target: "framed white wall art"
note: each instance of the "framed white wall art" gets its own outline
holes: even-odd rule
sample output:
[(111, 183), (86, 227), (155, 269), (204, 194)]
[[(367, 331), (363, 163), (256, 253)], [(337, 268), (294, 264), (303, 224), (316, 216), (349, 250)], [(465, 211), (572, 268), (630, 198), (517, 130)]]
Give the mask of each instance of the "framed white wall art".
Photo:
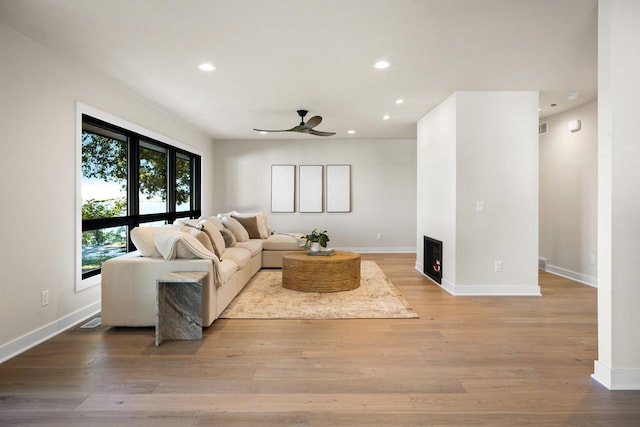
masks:
[(350, 179), (351, 173), (351, 165), (326, 165), (326, 212), (351, 212), (351, 183)]
[(323, 165), (300, 165), (298, 173), (299, 181), (298, 189), (299, 197), (299, 212), (304, 213), (318, 213), (323, 212)]
[(295, 211), (295, 165), (272, 165), (271, 170), (271, 212), (285, 212), (290, 213)]

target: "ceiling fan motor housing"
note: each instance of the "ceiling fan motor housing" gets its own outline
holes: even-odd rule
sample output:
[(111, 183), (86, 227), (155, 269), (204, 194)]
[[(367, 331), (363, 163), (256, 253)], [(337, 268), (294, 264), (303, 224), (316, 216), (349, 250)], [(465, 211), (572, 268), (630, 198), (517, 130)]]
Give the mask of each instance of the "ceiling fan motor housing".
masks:
[(305, 110), (301, 109), (296, 111), (301, 118), (301, 122), (300, 125), (304, 125), (304, 117), (307, 115), (308, 111), (309, 110)]

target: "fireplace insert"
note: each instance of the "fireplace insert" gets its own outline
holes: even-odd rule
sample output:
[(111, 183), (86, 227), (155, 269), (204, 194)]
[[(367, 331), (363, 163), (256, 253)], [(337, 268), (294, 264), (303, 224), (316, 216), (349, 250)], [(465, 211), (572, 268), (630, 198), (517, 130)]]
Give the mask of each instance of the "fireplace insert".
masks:
[(441, 284), (442, 276), (442, 257), (443, 253), (442, 248), (443, 244), (442, 241), (437, 240), (430, 237), (424, 236), (423, 266), (423, 273), (439, 284)]

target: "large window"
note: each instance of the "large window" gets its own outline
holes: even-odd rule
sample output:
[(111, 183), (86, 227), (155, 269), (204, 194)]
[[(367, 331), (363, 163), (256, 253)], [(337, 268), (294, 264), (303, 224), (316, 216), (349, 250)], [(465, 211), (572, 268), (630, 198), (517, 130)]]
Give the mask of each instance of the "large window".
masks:
[(134, 249), (129, 237), (129, 231), (134, 227), (171, 223), (177, 218), (192, 218), (200, 216), (200, 156), (125, 128), (82, 114), (81, 149), (81, 212), (82, 218), (81, 267), (83, 280), (99, 274), (102, 263), (106, 260)]

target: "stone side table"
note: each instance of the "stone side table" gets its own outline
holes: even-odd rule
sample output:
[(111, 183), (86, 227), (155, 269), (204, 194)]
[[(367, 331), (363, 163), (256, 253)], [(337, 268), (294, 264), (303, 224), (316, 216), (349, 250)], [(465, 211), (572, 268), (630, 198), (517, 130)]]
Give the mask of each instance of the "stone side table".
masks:
[(163, 275), (157, 281), (157, 312), (155, 334), (155, 341), (156, 347), (166, 340), (193, 340), (202, 338), (202, 289), (203, 281), (207, 274), (206, 272), (176, 272)]

